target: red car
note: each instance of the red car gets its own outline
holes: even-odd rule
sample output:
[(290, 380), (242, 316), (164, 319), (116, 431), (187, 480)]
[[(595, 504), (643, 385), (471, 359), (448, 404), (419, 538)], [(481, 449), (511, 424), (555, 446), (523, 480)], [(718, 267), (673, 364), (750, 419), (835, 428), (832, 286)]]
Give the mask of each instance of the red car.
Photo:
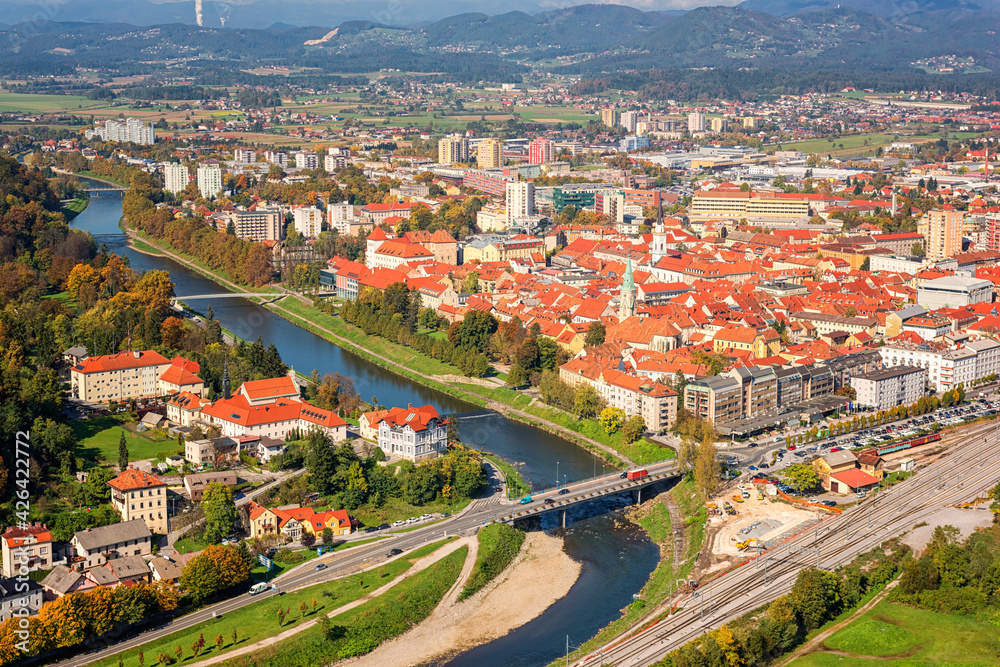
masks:
[(796, 450), (796, 447), (797, 446), (789, 444), (787, 448), (789, 451), (793, 451)]
[(842, 448), (836, 447), (837, 448), (833, 448), (829, 451), (834, 452), (838, 452), (843, 451)]

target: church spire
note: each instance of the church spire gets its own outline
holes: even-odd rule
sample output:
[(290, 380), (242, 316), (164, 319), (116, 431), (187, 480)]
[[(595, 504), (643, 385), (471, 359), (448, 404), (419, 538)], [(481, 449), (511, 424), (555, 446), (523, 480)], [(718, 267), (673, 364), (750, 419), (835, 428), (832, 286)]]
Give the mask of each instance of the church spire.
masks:
[(622, 321), (636, 314), (636, 308), (637, 290), (634, 281), (633, 270), (630, 250), (627, 260), (625, 272), (622, 283), (620, 301), (619, 320)]

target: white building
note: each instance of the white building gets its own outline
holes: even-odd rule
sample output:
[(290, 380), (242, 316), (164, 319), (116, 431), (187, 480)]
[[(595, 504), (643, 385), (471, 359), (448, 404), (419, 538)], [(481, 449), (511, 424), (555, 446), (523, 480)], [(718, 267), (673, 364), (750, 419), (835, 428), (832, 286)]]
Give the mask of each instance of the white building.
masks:
[(631, 134), (637, 133), (636, 131), (638, 120), (638, 112), (634, 111), (626, 111), (621, 113), (620, 121), (620, 125), (624, 127)]
[(197, 181), (199, 190), (203, 198), (210, 199), (218, 197), (222, 192), (222, 173), (219, 165), (203, 165), (198, 167), (197, 172)]
[(238, 148), (234, 150), (234, 158), (235, 162), (243, 164), (251, 164), (256, 162), (257, 153), (254, 149), (248, 148)]
[(943, 308), (959, 308), (981, 302), (991, 302), (993, 297), (993, 282), (956, 273), (956, 275), (925, 281), (918, 286), (917, 293), (917, 303), (931, 311)]
[(314, 170), (319, 167), (319, 161), (316, 153), (308, 151), (302, 151), (295, 154), (295, 164), (296, 168)]
[(346, 167), (349, 163), (349, 155), (335, 155), (332, 154), (324, 156), (324, 170), (330, 173), (332, 173), (339, 169)]
[(442, 418), (434, 407), (430, 405), (415, 408), (411, 404), (406, 408), (395, 407), (389, 410), (378, 423), (379, 434), (378, 439), (379, 447), (388, 455), (418, 462), (439, 457), (447, 453), (447, 421)]
[(283, 225), (284, 215), (279, 207), (266, 207), (258, 206), (252, 210), (236, 211), (231, 214), (230, 218), (234, 224), (236, 235), (241, 238), (259, 241), (270, 240), (282, 240), (284, 233)]
[(690, 133), (703, 132), (706, 130), (706, 118), (704, 114), (695, 112), (690, 114), (688, 117), (688, 129)]
[(517, 219), (532, 217), (535, 213), (535, 205), (534, 184), (530, 182), (507, 182), (506, 187), (506, 200), (507, 222), (508, 226), (512, 226)]
[(165, 163), (163, 167), (164, 179), (164, 189), (176, 195), (185, 190), (189, 182), (189, 172), (187, 167), (181, 164), (173, 163)]
[(987, 339), (970, 342), (961, 347), (949, 348), (939, 344), (923, 344), (891, 343), (879, 349), (885, 368), (904, 367), (920, 368), (927, 371), (928, 380), (936, 392), (941, 393), (951, 390), (961, 384), (969, 387), (972, 381), (1000, 372), (1000, 343)]
[(885, 410), (896, 406), (913, 404), (925, 394), (927, 370), (917, 367), (898, 366), (852, 377), (851, 386), (856, 390), (856, 401), (859, 405), (871, 407), (877, 410)]
[(280, 166), (280, 167), (284, 168), (288, 166), (288, 156), (286, 151), (274, 150), (265, 151), (265, 158), (268, 163)]
[(155, 141), (155, 131), (151, 123), (148, 125), (137, 118), (129, 118), (123, 122), (115, 120), (106, 120), (104, 127), (96, 127), (92, 130), (85, 131), (85, 138), (90, 139), (97, 137), (103, 141), (110, 142), (133, 143), (145, 145), (152, 145)]
[(323, 220), (323, 213), (317, 207), (300, 207), (293, 211), (295, 229), (306, 238), (315, 238), (320, 234)]
[(353, 205), (346, 202), (342, 202), (337, 204), (328, 204), (327, 209), (327, 220), (329, 229), (336, 230), (342, 235), (350, 235), (350, 225), (355, 222), (356, 216)]

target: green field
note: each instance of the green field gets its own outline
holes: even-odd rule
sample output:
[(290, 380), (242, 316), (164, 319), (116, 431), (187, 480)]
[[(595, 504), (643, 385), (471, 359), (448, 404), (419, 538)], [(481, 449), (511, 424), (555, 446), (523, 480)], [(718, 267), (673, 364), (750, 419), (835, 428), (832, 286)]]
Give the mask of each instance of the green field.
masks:
[(0, 112), (17, 112), (32, 113), (71, 110), (100, 108), (103, 104), (80, 96), (31, 94), (0, 92)]
[[(894, 141), (892, 134), (872, 134), (868, 135), (853, 135), (834, 138), (832, 143), (824, 139), (819, 139), (797, 142), (781, 143), (781, 150), (794, 150), (809, 154), (834, 154), (842, 150), (863, 153), (869, 152), (873, 154), (877, 147), (887, 145)], [(914, 137), (900, 137), (897, 141), (910, 141)], [(867, 139), (869, 145), (864, 145)], [(840, 144), (844, 144), (841, 150)]]
[(154, 431), (138, 434), (132, 433), (124, 428), (125, 420), (122, 415), (70, 421), (69, 425), (78, 439), (79, 451), (84, 458), (95, 461), (98, 456), (106, 462), (116, 462), (118, 458), (118, 451), (121, 432), (125, 432), (130, 461), (157, 458), (160, 452), (180, 452), (177, 442)]
[[(218, 618), (175, 633), (163, 639), (142, 647), (146, 665), (155, 664), (156, 657), (163, 651), (173, 657), (177, 646), (182, 647), (186, 662), (192, 662), (190, 647), (202, 634), (206, 640), (206, 647), (200, 658), (215, 656), (279, 633), (353, 601), (385, 585), (410, 568), (415, 561), (443, 545), (441, 541), (415, 551), (408, 557), (397, 559), (376, 569), (355, 575), (255, 603), (230, 612)], [(293, 611), (279, 628), (276, 617), (279, 600), (283, 608), (289, 608)], [(138, 666), (138, 651), (130, 651), (122, 656), (124, 666)], [(117, 656), (97, 662), (95, 667), (112, 667), (118, 665)], [(214, 640), (220, 633), (224, 640), (221, 650), (217, 649)], [(305, 602), (308, 608), (303, 620), (298, 606)], [(234, 628), (238, 633), (235, 645), (231, 642)], [(317, 606), (313, 612), (313, 600)]]
[(884, 667), (939, 666), (983, 666), (1000, 664), (1000, 644), (994, 626), (970, 617), (945, 615), (888, 602), (882, 601), (862, 617), (840, 630), (826, 640), (820, 650), (797, 659), (790, 664), (794, 667), (820, 667), (854, 665), (879, 665)]

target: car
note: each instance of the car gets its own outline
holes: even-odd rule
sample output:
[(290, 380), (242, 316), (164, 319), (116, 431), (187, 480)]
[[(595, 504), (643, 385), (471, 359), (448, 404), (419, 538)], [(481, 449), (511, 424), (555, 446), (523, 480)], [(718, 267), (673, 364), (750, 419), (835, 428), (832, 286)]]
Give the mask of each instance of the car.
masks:
[(319, 563), (313, 568), (317, 571), (323, 570), (327, 568), (327, 564), (325, 563)]
[(427, 520), (432, 518), (433, 517), (429, 514), (424, 514), (419, 517), (420, 520)]
[(522, 498), (519, 502), (521, 504), (528, 504), (532, 502), (532, 498), (530, 495)]
[(373, 526), (371, 527), (367, 527), (364, 532), (369, 533), (376, 532), (380, 529), (377, 527)]
[(407, 521), (402, 519), (396, 521), (392, 523), (392, 527), (397, 527), (408, 524), (407, 523)]
[(767, 469), (770, 467), (769, 464), (763, 462), (758, 465), (759, 469)]
[(388, 559), (394, 556), (398, 555), (402, 553), (402, 550), (398, 548), (393, 548), (395, 549), (391, 549), (386, 555)]
[(377, 526), (376, 530), (382, 530), (390, 528), (390, 524), (386, 523), (384, 523), (378, 526)]
[(562, 488), (564, 489), (560, 489), (558, 493), (560, 495), (565, 495), (570, 493), (570, 490), (567, 488)]
[(820, 501), (820, 503), (828, 507), (836, 507), (837, 505), (838, 504), (834, 501), (830, 500), (824, 500)]
[(627, 472), (624, 472), (619, 475), (619, 478), (624, 479), (627, 477)]
[(750, 448), (754, 448), (758, 447), (759, 443), (755, 442), (753, 442), (746, 445)]
[(550, 497), (551, 498), (546, 498), (544, 502), (547, 503), (555, 503), (555, 499)]
[(787, 446), (788, 451), (792, 451), (796, 450), (796, 445), (792, 444), (791, 444)]
[(757, 471), (758, 469), (758, 467), (754, 465), (750, 465), (748, 468), (748, 470), (753, 471)]
[(420, 521), (420, 518), (416, 517), (411, 517), (405, 522), (408, 524), (415, 523)]
[(446, 512), (441, 514), (442, 518), (449, 518), (452, 516), (451, 513)]
[(830, 450), (831, 452), (831, 453), (843, 451), (843, 449), (839, 447), (835, 447)]

